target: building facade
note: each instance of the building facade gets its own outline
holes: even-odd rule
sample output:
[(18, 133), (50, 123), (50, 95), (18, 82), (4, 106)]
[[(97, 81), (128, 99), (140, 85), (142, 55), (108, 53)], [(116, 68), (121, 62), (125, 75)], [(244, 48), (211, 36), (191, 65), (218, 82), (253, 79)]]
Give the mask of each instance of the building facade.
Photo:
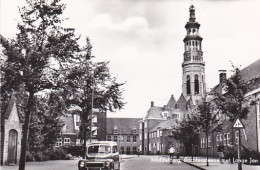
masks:
[(139, 139), (138, 128), (138, 121), (142, 120), (139, 118), (107, 118), (107, 127), (106, 140), (108, 141), (112, 141), (117, 142), (118, 146), (119, 149), (120, 147), (120, 154), (137, 154), (138, 148)]
[[(66, 115), (62, 118), (64, 122), (65, 125), (63, 127), (62, 132), (58, 138), (57, 139), (55, 146), (57, 147), (61, 146), (76, 145), (82, 145), (84, 140), (80, 138), (79, 132), (79, 128), (81, 123), (80, 118), (78, 114), (72, 114), (74, 113)], [(101, 112), (97, 110), (94, 110), (92, 118), (92, 141), (102, 141), (106, 139), (106, 122), (107, 124), (106, 117), (106, 112)], [(87, 143), (90, 142), (90, 139), (87, 139)]]
[(0, 155), (1, 165), (7, 165), (5, 164), (12, 165), (19, 164), (19, 160), (20, 156), (21, 148), (22, 128), (23, 122), (20, 116), (20, 110), (18, 106), (17, 105), (17, 99), (14, 94), (13, 94), (8, 104), (8, 106), (4, 114), (1, 114), (1, 131), (0, 135), (1, 141)]
[[(246, 82), (248, 86), (249, 90), (245, 97), (250, 101), (256, 101), (256, 103), (250, 107), (250, 111), (246, 119), (241, 120), (245, 127), (245, 128), (241, 130), (241, 140), (242, 148), (247, 150), (260, 152), (260, 106), (259, 102), (260, 96), (260, 59), (243, 69), (241, 71), (242, 80)], [(227, 153), (233, 152), (233, 154), (237, 154), (237, 149), (239, 137), (238, 129), (233, 128), (232, 124), (225, 115), (220, 113), (218, 117), (224, 119), (225, 121), (223, 124), (222, 130), (218, 132), (214, 132), (209, 135), (209, 143), (206, 142), (206, 138), (204, 133), (199, 134), (200, 150), (200, 155), (206, 155), (206, 149), (208, 148), (210, 156), (218, 156), (217, 149), (221, 141), (224, 146), (224, 152)], [(221, 82), (213, 88), (212, 92), (223, 93)], [(222, 76), (220, 75), (220, 81)]]

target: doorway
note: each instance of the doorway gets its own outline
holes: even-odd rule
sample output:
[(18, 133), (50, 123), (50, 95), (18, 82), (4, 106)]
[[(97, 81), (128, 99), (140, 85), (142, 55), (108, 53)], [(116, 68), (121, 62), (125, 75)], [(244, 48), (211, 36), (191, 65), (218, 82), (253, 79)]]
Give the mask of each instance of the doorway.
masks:
[(17, 142), (18, 134), (16, 130), (13, 129), (9, 131), (8, 147), (8, 155), (7, 164), (16, 164), (17, 162)]

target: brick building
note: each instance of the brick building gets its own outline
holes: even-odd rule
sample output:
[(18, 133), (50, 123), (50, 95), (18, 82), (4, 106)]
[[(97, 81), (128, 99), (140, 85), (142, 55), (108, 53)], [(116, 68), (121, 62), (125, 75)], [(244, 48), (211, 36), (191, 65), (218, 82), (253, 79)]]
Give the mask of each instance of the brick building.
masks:
[[(75, 114), (67, 114), (69, 115), (65, 116), (62, 118), (65, 124), (62, 130), (62, 132), (60, 136), (58, 137), (55, 145), (56, 147), (70, 145), (81, 145), (83, 142), (83, 140), (81, 140), (79, 134), (80, 120), (79, 115)], [(92, 141), (100, 141), (105, 140), (106, 132), (106, 112), (101, 112), (97, 110), (94, 110), (92, 120)], [(89, 142), (89, 139), (86, 141)]]
[[(242, 122), (246, 128), (241, 131), (241, 143), (243, 147), (249, 150), (253, 150), (259, 152), (260, 152), (260, 105), (259, 101), (260, 97), (260, 59), (243, 69), (241, 71), (242, 80), (243, 80), (247, 83), (250, 90), (246, 95), (249, 100), (253, 99), (257, 101), (255, 105), (251, 106), (250, 112), (249, 113), (247, 119), (243, 119)], [(217, 149), (219, 142), (223, 142), (224, 146), (225, 152), (228, 153), (231, 145), (237, 153), (237, 147), (239, 138), (237, 129), (232, 128), (232, 122), (226, 120), (223, 125), (223, 130), (219, 132), (215, 132), (209, 135), (209, 142), (207, 145), (206, 141), (205, 134), (201, 133), (199, 137), (200, 147), (200, 155), (206, 155), (206, 148), (209, 147), (209, 156), (217, 156)], [(221, 83), (214, 87), (213, 91), (218, 93), (222, 93), (222, 88)], [(219, 118), (221, 117), (225, 119), (225, 115), (220, 113)]]
[(113, 141), (117, 142), (118, 146), (120, 149), (120, 153), (123, 154), (136, 154), (138, 149), (139, 138), (138, 129), (139, 124), (137, 123), (142, 119), (140, 118), (107, 118), (107, 129), (106, 140), (109, 141)]
[[(176, 101), (173, 95), (170, 98), (167, 104), (162, 107), (154, 106), (154, 102), (151, 102), (151, 106), (147, 113), (146, 117), (143, 120), (139, 121), (139, 138), (140, 136), (139, 149), (143, 152), (141, 153), (145, 154), (166, 153), (167, 150), (170, 145), (167, 142), (167, 141), (172, 144), (176, 146), (177, 141), (167, 139), (171, 137), (168, 137), (171, 132), (172, 126), (171, 128), (172, 123), (185, 117), (185, 115), (189, 113), (188, 112), (190, 106), (189, 102), (187, 102), (182, 93), (181, 95), (177, 102)], [(163, 133), (163, 136), (158, 135)], [(161, 142), (164, 141), (164, 143)], [(155, 148), (156, 145), (156, 150)]]
[(20, 110), (18, 106), (17, 105), (17, 99), (13, 93), (9, 102), (6, 110), (2, 112), (1, 117), (1, 130), (0, 137), (1, 141), (0, 150), (0, 155), (1, 165), (9, 164), (10, 165), (19, 164), (20, 152), (21, 146), (22, 126), (22, 120), (20, 116)]

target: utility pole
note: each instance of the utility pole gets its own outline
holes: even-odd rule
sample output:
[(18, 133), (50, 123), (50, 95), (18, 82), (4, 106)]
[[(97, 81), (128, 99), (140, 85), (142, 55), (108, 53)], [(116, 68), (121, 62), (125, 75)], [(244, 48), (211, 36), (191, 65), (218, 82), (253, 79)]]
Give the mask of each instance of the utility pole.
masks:
[(240, 130), (244, 128), (244, 126), (239, 118), (237, 117), (234, 122), (233, 124), (233, 128), (237, 128), (239, 133), (238, 140), (238, 170), (242, 170), (242, 166), (241, 155), (241, 132)]
[(93, 73), (92, 77), (93, 75), (92, 79), (93, 77), (92, 82), (92, 96), (91, 105), (91, 109), (90, 124), (90, 144), (92, 141), (92, 126), (93, 122), (92, 124), (93, 112), (94, 98), (95, 81), (95, 76), (94, 78), (95, 70), (94, 68)]

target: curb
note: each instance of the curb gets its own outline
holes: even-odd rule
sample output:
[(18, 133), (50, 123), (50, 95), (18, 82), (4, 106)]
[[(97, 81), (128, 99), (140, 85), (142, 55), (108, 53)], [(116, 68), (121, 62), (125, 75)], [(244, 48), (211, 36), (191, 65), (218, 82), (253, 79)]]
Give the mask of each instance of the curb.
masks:
[(205, 169), (191, 163), (185, 162), (182, 160), (180, 161), (196, 168), (202, 170), (207, 170)]

